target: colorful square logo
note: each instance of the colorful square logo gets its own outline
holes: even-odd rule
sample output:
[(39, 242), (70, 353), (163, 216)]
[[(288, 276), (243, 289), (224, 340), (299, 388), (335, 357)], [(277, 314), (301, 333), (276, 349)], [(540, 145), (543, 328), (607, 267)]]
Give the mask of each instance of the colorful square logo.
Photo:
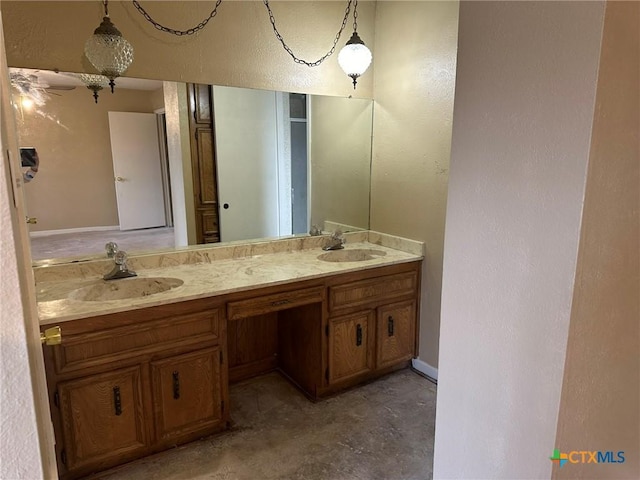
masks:
[(552, 460), (550, 461), (557, 462), (561, 468), (563, 466), (567, 463), (568, 459), (568, 455), (565, 453), (561, 453), (559, 449), (554, 449), (553, 454), (553, 456), (549, 457)]

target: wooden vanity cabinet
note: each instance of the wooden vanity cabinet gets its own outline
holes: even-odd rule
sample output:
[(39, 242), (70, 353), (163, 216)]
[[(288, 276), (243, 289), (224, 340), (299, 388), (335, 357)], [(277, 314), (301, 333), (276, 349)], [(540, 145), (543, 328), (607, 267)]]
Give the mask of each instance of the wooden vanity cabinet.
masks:
[(326, 386), (321, 393), (331, 393), (399, 368), (405, 367), (410, 359), (417, 356), (417, 330), (418, 314), (417, 303), (420, 285), (420, 262), (415, 262), (339, 276), (329, 285), (328, 302), (329, 315), (327, 332), (328, 340), (328, 359), (326, 375)]
[(236, 382), (277, 369), (311, 398), (319, 398), (408, 365), (410, 359), (417, 355), (417, 328), (421, 262), (418, 261), (342, 274), (320, 279), (261, 289), (229, 296), (227, 304), (229, 364), (230, 382)]
[(322, 279), (290, 285), (272, 287), (231, 296), (227, 304), (229, 363), (229, 373), (230, 381), (235, 382), (277, 369), (311, 398), (316, 398), (318, 391), (322, 386), (323, 308), (326, 296), (326, 288)]
[(44, 349), (47, 378), (56, 442), (59, 472), (61, 479), (78, 478), (209, 434), (225, 428), (228, 420), (228, 398), (226, 356), (226, 325), (225, 310), (219, 300), (205, 299), (66, 322), (62, 324), (63, 344)]
[(228, 383), (277, 369), (309, 397), (317, 399), (408, 365), (409, 360), (417, 354), (417, 327), (421, 261), (416, 261), (202, 299), (65, 322), (62, 326), (62, 345), (43, 348), (60, 476), (64, 480), (85, 476), (226, 428), (229, 418)]

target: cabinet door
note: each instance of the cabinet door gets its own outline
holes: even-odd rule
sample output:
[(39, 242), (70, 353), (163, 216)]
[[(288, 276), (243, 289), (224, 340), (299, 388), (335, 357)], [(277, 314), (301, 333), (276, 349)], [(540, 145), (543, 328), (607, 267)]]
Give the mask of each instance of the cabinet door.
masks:
[(415, 349), (416, 305), (415, 301), (407, 301), (383, 306), (378, 309), (377, 322), (377, 347), (376, 364), (378, 369), (393, 365), (414, 357)]
[(373, 367), (373, 332), (375, 317), (373, 311), (367, 311), (330, 319), (329, 332), (329, 384), (333, 384), (371, 371)]
[(154, 410), (158, 440), (162, 441), (175, 438), (189, 433), (210, 428), (221, 422), (223, 418), (221, 379), (220, 346), (187, 354), (171, 357), (151, 363)]
[(66, 457), (66, 467), (71, 470), (91, 465), (104, 466), (114, 463), (122, 463), (122, 458), (137, 456), (147, 448), (147, 434), (144, 420), (140, 368), (137, 366), (107, 373), (95, 375), (59, 383), (58, 389)]

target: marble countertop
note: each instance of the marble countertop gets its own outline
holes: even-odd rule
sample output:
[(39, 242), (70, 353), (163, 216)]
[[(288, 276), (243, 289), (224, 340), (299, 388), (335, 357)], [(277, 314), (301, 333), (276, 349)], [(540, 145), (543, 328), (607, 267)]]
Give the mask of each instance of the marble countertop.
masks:
[[(423, 259), (421, 243), (408, 240), (410, 248), (398, 249), (407, 246), (404, 240), (382, 234), (371, 235), (363, 239), (361, 234), (356, 240), (365, 240), (346, 244), (344, 250), (363, 249), (376, 250), (381, 253), (366, 261), (328, 262), (317, 258), (324, 253), (320, 248), (308, 248), (197, 263), (189, 263), (136, 270), (139, 278), (167, 277), (182, 280), (182, 285), (167, 291), (137, 298), (103, 301), (85, 301), (73, 299), (73, 292), (84, 287), (104, 283), (100, 276), (82, 276), (37, 282), (36, 288), (40, 325), (45, 325), (83, 318), (226, 294), (333, 275)], [(127, 282), (128, 278), (109, 282)]]

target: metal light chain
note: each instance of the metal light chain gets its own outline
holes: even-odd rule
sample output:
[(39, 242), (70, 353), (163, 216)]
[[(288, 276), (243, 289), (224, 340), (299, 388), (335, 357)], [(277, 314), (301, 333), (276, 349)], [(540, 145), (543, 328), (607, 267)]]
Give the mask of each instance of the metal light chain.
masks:
[(217, 0), (214, 8), (206, 19), (200, 22), (197, 26), (184, 30), (177, 30), (163, 26), (163, 25), (153, 19), (139, 3), (137, 0), (132, 0), (135, 7), (144, 17), (148, 21), (153, 24), (155, 28), (166, 33), (169, 33), (177, 36), (192, 35), (201, 30), (206, 26), (208, 22), (214, 18), (217, 14), (217, 10), (222, 1), (223, 0)]
[(357, 16), (358, 16), (357, 12), (357, 8), (358, 0), (354, 0), (354, 16), (353, 14), (354, 20), (354, 32), (357, 32)]
[(268, 11), (271, 23), (276, 37), (280, 42), (285, 50), (293, 59), (296, 63), (305, 65), (309, 67), (315, 67), (319, 65), (330, 56), (334, 53), (337, 44), (344, 29), (345, 29), (353, 0), (348, 0), (344, 18), (340, 29), (336, 35), (331, 48), (326, 54), (319, 59), (313, 62), (311, 62), (298, 58), (291, 49), (285, 42), (282, 36), (277, 29), (274, 16), (269, 4), (269, 0), (262, 0)]

